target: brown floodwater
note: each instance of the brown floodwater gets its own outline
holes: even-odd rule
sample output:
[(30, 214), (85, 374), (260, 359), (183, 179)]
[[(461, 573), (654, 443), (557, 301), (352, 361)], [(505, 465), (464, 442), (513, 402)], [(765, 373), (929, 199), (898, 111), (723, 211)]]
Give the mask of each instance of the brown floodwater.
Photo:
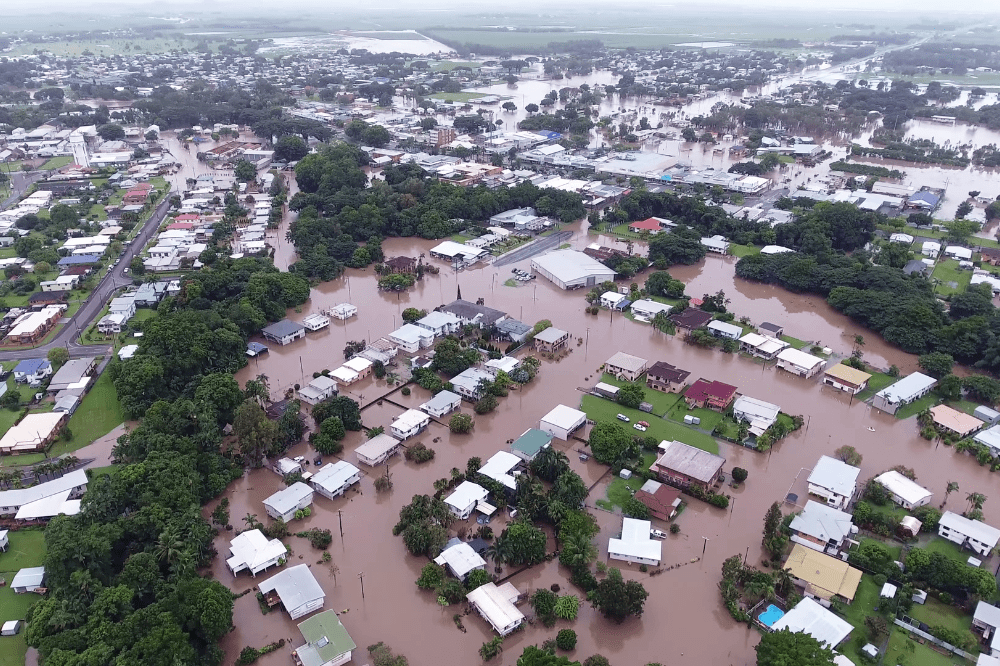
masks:
[[(358, 491), (333, 501), (317, 496), (308, 526), (326, 526), (336, 534), (330, 550), (337, 577), (304, 540), (290, 537), (293, 563), (309, 563), (328, 594), (326, 608), (335, 609), (360, 647), (385, 640), (417, 666), (440, 664), (445, 649), (451, 663), (476, 663), (478, 647), (492, 636), (476, 615), (462, 618), (467, 634), (460, 631), (451, 618), (462, 607), (439, 608), (432, 596), (413, 585), (425, 560), (410, 556), (391, 531), (399, 510), (415, 494), (432, 492), (432, 483), (476, 455), (485, 459), (532, 426), (557, 403), (579, 406), (579, 387), (592, 384), (602, 363), (617, 350), (679, 365), (698, 377), (728, 381), (745, 394), (778, 403), (785, 413), (803, 415), (806, 426), (764, 454), (720, 442), (727, 472), (737, 465), (749, 469), (749, 481), (736, 492), (729, 512), (692, 500), (678, 520), (683, 532), (665, 541), (663, 564), (685, 564), (654, 577), (624, 565), (626, 576), (642, 580), (650, 593), (643, 618), (611, 625), (586, 605), (573, 626), (580, 637), (574, 660), (599, 652), (619, 666), (657, 661), (674, 664), (751, 664), (757, 634), (733, 622), (720, 602), (716, 585), (724, 558), (749, 552), (750, 562), (761, 560), (760, 536), (765, 508), (791, 491), (805, 498), (805, 476), (818, 457), (848, 443), (864, 455), (862, 480), (900, 463), (914, 468), (919, 481), (942, 498), (947, 481), (958, 480), (962, 490), (951, 497), (949, 507), (961, 510), (965, 492), (991, 492), (992, 475), (969, 457), (920, 439), (914, 419), (899, 421), (841, 393), (736, 356), (694, 348), (617, 314), (586, 315), (583, 291), (564, 292), (540, 278), (522, 287), (504, 287), (510, 268), (487, 265), (456, 273), (444, 264), (439, 276), (428, 276), (407, 294), (379, 293), (372, 270), (349, 270), (343, 278), (317, 286), (300, 312), (288, 312), (293, 320), (345, 300), (359, 306), (359, 315), (285, 347), (271, 346), (271, 352), (236, 374), (240, 383), (260, 373), (268, 375), (275, 398), (294, 383), (306, 383), (315, 371), (340, 365), (346, 340), (375, 339), (400, 326), (404, 307), (432, 308), (455, 299), (459, 285), (466, 300), (485, 299), (486, 303), (530, 324), (545, 317), (584, 341), (561, 361), (544, 361), (535, 382), (510, 394), (493, 414), (477, 417), (473, 435), (454, 435), (436, 423), (418, 439), (437, 451), (434, 461), (420, 466), (394, 457), (389, 464), (395, 488), (384, 496), (374, 493), (372, 475), (383, 472), (366, 469)], [(734, 277), (734, 260), (711, 257), (695, 266), (672, 269), (696, 296), (724, 289), (737, 315), (783, 324), (790, 336), (821, 342), (839, 354), (849, 354), (855, 333), (866, 333), (816, 297), (796, 295), (777, 288), (743, 282)], [(299, 640), (294, 624), (276, 610), (262, 618), (252, 594), (236, 601), (236, 629), (223, 640), (229, 661), (247, 644), (261, 646), (284, 636), (294, 646)], [(557, 442), (592, 490), (587, 502), (599, 519), (601, 559), (607, 561), (607, 539), (620, 529), (620, 518), (593, 507), (611, 480), (606, 468), (576, 456), (580, 443)], [(280, 487), (280, 479), (270, 471), (257, 470), (229, 487), (232, 521), (238, 526), (247, 512), (265, 516), (261, 501)], [(383, 380), (365, 379), (344, 391), (362, 403), (365, 426), (387, 425), (403, 408), (376, 399), (390, 390)], [(574, 591), (555, 561), (514, 575), (512, 580), (523, 592), (558, 583), (564, 590)], [(907, 372), (915, 368), (914, 357), (887, 347), (876, 335), (866, 334), (865, 355), (875, 365), (894, 363)], [(535, 626), (508, 638), (499, 664), (513, 664), (523, 647), (555, 636), (556, 630)], [(238, 593), (254, 584), (244, 573), (234, 582), (223, 562), (229, 540), (222, 534), (213, 573)], [(435, 241), (389, 239), (384, 246), (388, 256), (425, 252)], [(405, 406), (417, 406), (430, 395), (414, 386), (410, 397), (395, 392), (390, 399)], [(291, 645), (260, 660), (265, 665), (286, 663)], [(350, 433), (345, 443), (345, 459), (362, 440), (361, 433)], [(595, 239), (580, 230), (570, 242), (578, 248)], [(986, 520), (1000, 520), (1000, 507), (986, 502)], [(293, 449), (292, 455), (311, 453), (304, 442)], [(496, 517), (492, 524), (498, 532), (503, 522)]]

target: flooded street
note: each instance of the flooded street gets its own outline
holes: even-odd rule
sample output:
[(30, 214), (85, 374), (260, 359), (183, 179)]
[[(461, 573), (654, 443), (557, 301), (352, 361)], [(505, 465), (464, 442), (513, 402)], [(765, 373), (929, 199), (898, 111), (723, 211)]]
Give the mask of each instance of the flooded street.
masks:
[[(339, 366), (347, 340), (375, 339), (398, 327), (405, 307), (433, 308), (453, 300), (460, 285), (465, 300), (485, 299), (486, 304), (530, 324), (545, 317), (583, 341), (562, 361), (544, 361), (535, 382), (503, 399), (495, 413), (477, 417), (472, 435), (454, 435), (437, 423), (415, 439), (436, 450), (437, 458), (423, 466), (391, 458), (392, 492), (376, 496), (371, 475), (384, 472), (365, 467), (359, 490), (332, 502), (316, 495), (313, 516), (290, 527), (294, 531), (317, 525), (334, 531), (332, 571), (304, 539), (290, 537), (293, 563), (309, 563), (327, 593), (326, 608), (335, 609), (360, 647), (384, 640), (416, 666), (440, 665), (443, 648), (458, 656), (453, 663), (477, 663), (479, 646), (492, 636), (483, 620), (474, 615), (461, 618), (468, 633), (461, 633), (451, 618), (465, 606), (440, 607), (413, 583), (426, 560), (410, 556), (391, 530), (400, 509), (413, 495), (433, 492), (432, 483), (475, 456), (485, 459), (532, 426), (556, 404), (580, 405), (579, 387), (594, 383), (601, 363), (618, 350), (674, 364), (698, 377), (735, 383), (741, 393), (778, 403), (785, 413), (804, 416), (806, 426), (764, 454), (720, 442), (727, 472), (737, 465), (749, 470), (749, 481), (735, 495), (729, 512), (692, 500), (678, 519), (682, 532), (665, 541), (663, 565), (686, 564), (652, 577), (626, 565), (626, 576), (641, 579), (650, 594), (643, 617), (618, 626), (607, 622), (585, 603), (577, 621), (548, 630), (537, 624), (506, 639), (500, 663), (513, 665), (523, 646), (554, 637), (557, 629), (573, 625), (580, 637), (573, 659), (601, 652), (617, 666), (648, 663), (741, 665), (752, 661), (757, 634), (733, 623), (720, 601), (717, 585), (722, 560), (749, 551), (749, 562), (759, 561), (762, 520), (767, 507), (792, 491), (804, 499), (806, 471), (822, 456), (847, 443), (864, 454), (862, 481), (896, 464), (911, 466), (939, 503), (948, 481), (957, 480), (962, 488), (950, 501), (951, 508), (961, 510), (966, 492), (990, 492), (994, 478), (973, 459), (919, 438), (914, 418), (901, 422), (839, 392), (736, 356), (695, 348), (617, 314), (585, 315), (584, 291), (563, 292), (541, 278), (523, 287), (503, 286), (510, 270), (484, 266), (456, 273), (437, 261), (443, 272), (426, 278), (407, 294), (378, 293), (373, 271), (349, 270), (344, 278), (317, 286), (300, 312), (288, 312), (293, 320), (345, 300), (359, 306), (359, 315), (287, 346), (277, 347), (236, 374), (241, 384), (257, 374), (267, 374), (275, 399), (294, 383), (306, 383), (315, 371)], [(734, 279), (734, 260), (712, 257), (694, 266), (673, 269), (693, 296), (725, 290), (737, 315), (784, 325), (789, 336), (821, 342), (840, 354), (849, 354), (857, 327), (817, 298)], [(295, 624), (277, 610), (262, 618), (253, 594), (236, 600), (237, 628), (223, 640), (230, 662), (247, 643), (260, 647), (283, 636), (292, 643), (259, 661), (266, 665), (284, 664), (299, 639)], [(587, 484), (597, 484), (586, 501), (598, 518), (600, 559), (607, 562), (607, 540), (620, 530), (621, 518), (592, 507), (611, 480), (606, 468), (575, 455), (580, 443), (557, 442)], [(231, 522), (239, 529), (247, 512), (265, 516), (261, 501), (281, 486), (277, 474), (258, 469), (229, 488)], [(362, 403), (365, 426), (386, 426), (403, 408), (375, 400), (392, 388), (370, 376), (344, 392)], [(521, 592), (557, 583), (567, 592), (576, 592), (555, 560), (512, 576)], [(906, 372), (915, 369), (915, 358), (887, 347), (875, 335), (868, 335), (865, 357), (878, 367), (894, 363)], [(213, 574), (239, 593), (255, 583), (244, 573), (234, 582), (224, 563), (229, 540), (222, 534)], [(388, 239), (384, 245), (386, 256), (417, 256), (435, 243), (416, 239)], [(430, 394), (414, 385), (410, 397), (395, 393), (389, 399), (406, 406), (420, 405)], [(343, 458), (354, 462), (353, 450), (363, 439), (362, 433), (348, 433)], [(1000, 520), (1000, 502), (984, 507), (987, 522)], [(579, 229), (571, 243), (579, 248), (596, 239)], [(290, 454), (311, 454), (302, 442)], [(494, 531), (502, 530), (501, 518), (493, 518)], [(358, 574), (364, 573), (364, 600)]]

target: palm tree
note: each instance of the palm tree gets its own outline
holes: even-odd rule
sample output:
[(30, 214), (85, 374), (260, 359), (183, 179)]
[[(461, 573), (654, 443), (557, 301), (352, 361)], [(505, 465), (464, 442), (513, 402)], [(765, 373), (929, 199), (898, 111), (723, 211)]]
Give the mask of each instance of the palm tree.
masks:
[(483, 554), (485, 559), (490, 559), (494, 562), (496, 574), (500, 574), (502, 570), (502, 565), (505, 561), (503, 555), (502, 548), (499, 539), (485, 549)]
[(977, 510), (981, 510), (984, 502), (986, 501), (987, 497), (983, 494), (976, 492), (967, 494), (967, 500), (970, 504), (970, 508)]
[(784, 596), (791, 590), (794, 580), (789, 569), (783, 568), (773, 570), (773, 575), (776, 591), (780, 591)]
[(160, 534), (156, 548), (157, 556), (160, 561), (170, 565), (176, 563), (184, 554), (185, 541), (177, 527), (170, 525)]
[(583, 533), (575, 532), (567, 536), (566, 540), (561, 543), (561, 551), (560, 560), (572, 569), (579, 566), (584, 566), (588, 564), (597, 557), (597, 550), (591, 538)]
[(258, 524), (257, 518), (256, 514), (248, 513), (243, 519), (249, 529), (253, 529), (256, 524)]
[(950, 494), (959, 490), (959, 483), (954, 481), (949, 481), (947, 484), (944, 499), (942, 506), (947, 502), (947, 499)]

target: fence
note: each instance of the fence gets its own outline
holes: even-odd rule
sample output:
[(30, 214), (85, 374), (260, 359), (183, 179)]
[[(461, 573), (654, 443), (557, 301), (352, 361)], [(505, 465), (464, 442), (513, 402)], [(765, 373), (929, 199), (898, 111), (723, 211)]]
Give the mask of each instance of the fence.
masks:
[(977, 657), (937, 638), (913, 625), (906, 622), (899, 618), (895, 618), (894, 624), (933, 643), (934, 644), (966, 659), (972, 662), (976, 661)]

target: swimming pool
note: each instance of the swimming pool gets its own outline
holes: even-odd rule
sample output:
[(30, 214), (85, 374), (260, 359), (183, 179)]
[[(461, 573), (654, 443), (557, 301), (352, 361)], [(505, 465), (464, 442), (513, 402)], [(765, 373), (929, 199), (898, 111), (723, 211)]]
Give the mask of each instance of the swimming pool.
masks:
[(783, 617), (784, 611), (772, 604), (770, 604), (765, 611), (758, 616), (759, 621), (767, 627), (772, 627), (774, 623)]

